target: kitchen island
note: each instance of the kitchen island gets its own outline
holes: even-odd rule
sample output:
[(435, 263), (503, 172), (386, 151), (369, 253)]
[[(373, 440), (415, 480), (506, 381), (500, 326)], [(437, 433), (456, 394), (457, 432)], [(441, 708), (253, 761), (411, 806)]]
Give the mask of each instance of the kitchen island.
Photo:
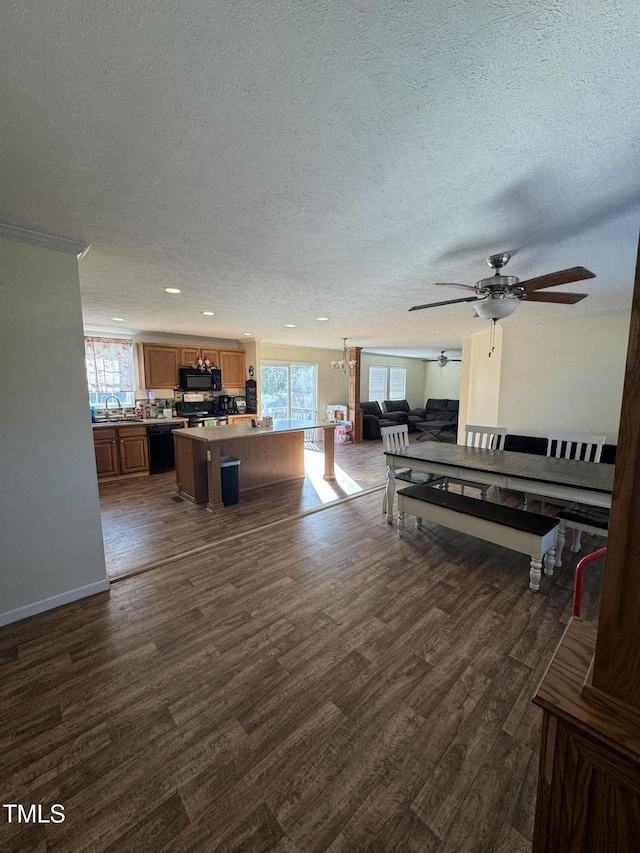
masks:
[(325, 480), (334, 478), (334, 437), (335, 423), (298, 420), (281, 420), (269, 428), (232, 425), (174, 431), (177, 488), (180, 496), (196, 503), (206, 503), (209, 510), (222, 508), (220, 456), (232, 456), (240, 459), (239, 474), (240, 493), (257, 488), (304, 477), (304, 431), (309, 430), (324, 429)]

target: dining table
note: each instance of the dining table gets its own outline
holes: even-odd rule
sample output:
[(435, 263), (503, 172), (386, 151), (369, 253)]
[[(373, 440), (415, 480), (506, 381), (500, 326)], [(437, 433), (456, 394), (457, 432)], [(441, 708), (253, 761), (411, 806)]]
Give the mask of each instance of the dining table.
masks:
[(477, 483), (539, 496), (551, 502), (555, 498), (562, 502), (577, 502), (597, 507), (610, 508), (612, 495), (615, 465), (559, 458), (505, 450), (492, 450), (461, 445), (432, 442), (427, 444), (415, 444), (385, 452), (387, 471), (386, 502), (386, 519), (392, 523), (395, 488), (395, 470), (400, 468)]

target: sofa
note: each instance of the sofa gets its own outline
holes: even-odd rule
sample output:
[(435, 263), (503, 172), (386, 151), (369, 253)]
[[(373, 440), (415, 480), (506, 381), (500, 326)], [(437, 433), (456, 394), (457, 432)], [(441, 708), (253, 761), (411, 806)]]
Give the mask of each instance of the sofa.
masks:
[(404, 412), (407, 416), (407, 423), (409, 428), (409, 432), (416, 432), (416, 424), (425, 420), (423, 409), (411, 409), (408, 400), (384, 400), (382, 404), (383, 417), (385, 417), (390, 413)]
[(423, 415), (422, 422), (418, 428), (426, 434), (431, 433), (437, 438), (441, 432), (447, 432), (456, 433), (458, 428), (459, 404), (459, 400), (451, 399), (430, 398), (427, 401), (424, 409), (415, 409), (414, 413), (420, 413)]
[(400, 411), (394, 412), (382, 412), (380, 404), (376, 401), (366, 401), (359, 404), (363, 412), (363, 439), (381, 439), (380, 428), (388, 426), (394, 426), (404, 424), (408, 424), (408, 415), (404, 412)]

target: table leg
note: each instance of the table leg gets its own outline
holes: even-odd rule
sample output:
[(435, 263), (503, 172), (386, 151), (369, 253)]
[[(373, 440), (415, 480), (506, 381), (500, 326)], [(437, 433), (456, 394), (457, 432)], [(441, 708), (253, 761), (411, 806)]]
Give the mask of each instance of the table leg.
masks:
[(552, 546), (547, 552), (544, 557), (544, 572), (546, 576), (552, 576), (554, 572), (555, 556), (555, 546)]
[(395, 489), (395, 470), (393, 466), (387, 466), (386, 506), (386, 519), (389, 524), (391, 524), (393, 520), (393, 508)]
[(539, 591), (542, 572), (542, 561), (541, 561), (532, 557), (530, 565), (530, 588), (534, 591)]
[(323, 431), (324, 437), (324, 472), (323, 479), (335, 479), (334, 460), (335, 455), (334, 438), (335, 426), (333, 425), (330, 427), (324, 427)]
[(566, 537), (566, 527), (564, 521), (561, 519), (558, 529), (556, 544), (556, 552), (555, 567), (561, 567), (562, 553), (564, 548)]

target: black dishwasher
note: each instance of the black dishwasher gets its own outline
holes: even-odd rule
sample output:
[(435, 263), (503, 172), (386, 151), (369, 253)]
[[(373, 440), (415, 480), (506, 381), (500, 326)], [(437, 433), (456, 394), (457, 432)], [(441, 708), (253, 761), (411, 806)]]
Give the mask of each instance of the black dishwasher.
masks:
[(158, 423), (147, 425), (149, 456), (149, 466), (150, 474), (157, 474), (175, 469), (174, 440), (171, 431), (184, 428), (184, 422)]

